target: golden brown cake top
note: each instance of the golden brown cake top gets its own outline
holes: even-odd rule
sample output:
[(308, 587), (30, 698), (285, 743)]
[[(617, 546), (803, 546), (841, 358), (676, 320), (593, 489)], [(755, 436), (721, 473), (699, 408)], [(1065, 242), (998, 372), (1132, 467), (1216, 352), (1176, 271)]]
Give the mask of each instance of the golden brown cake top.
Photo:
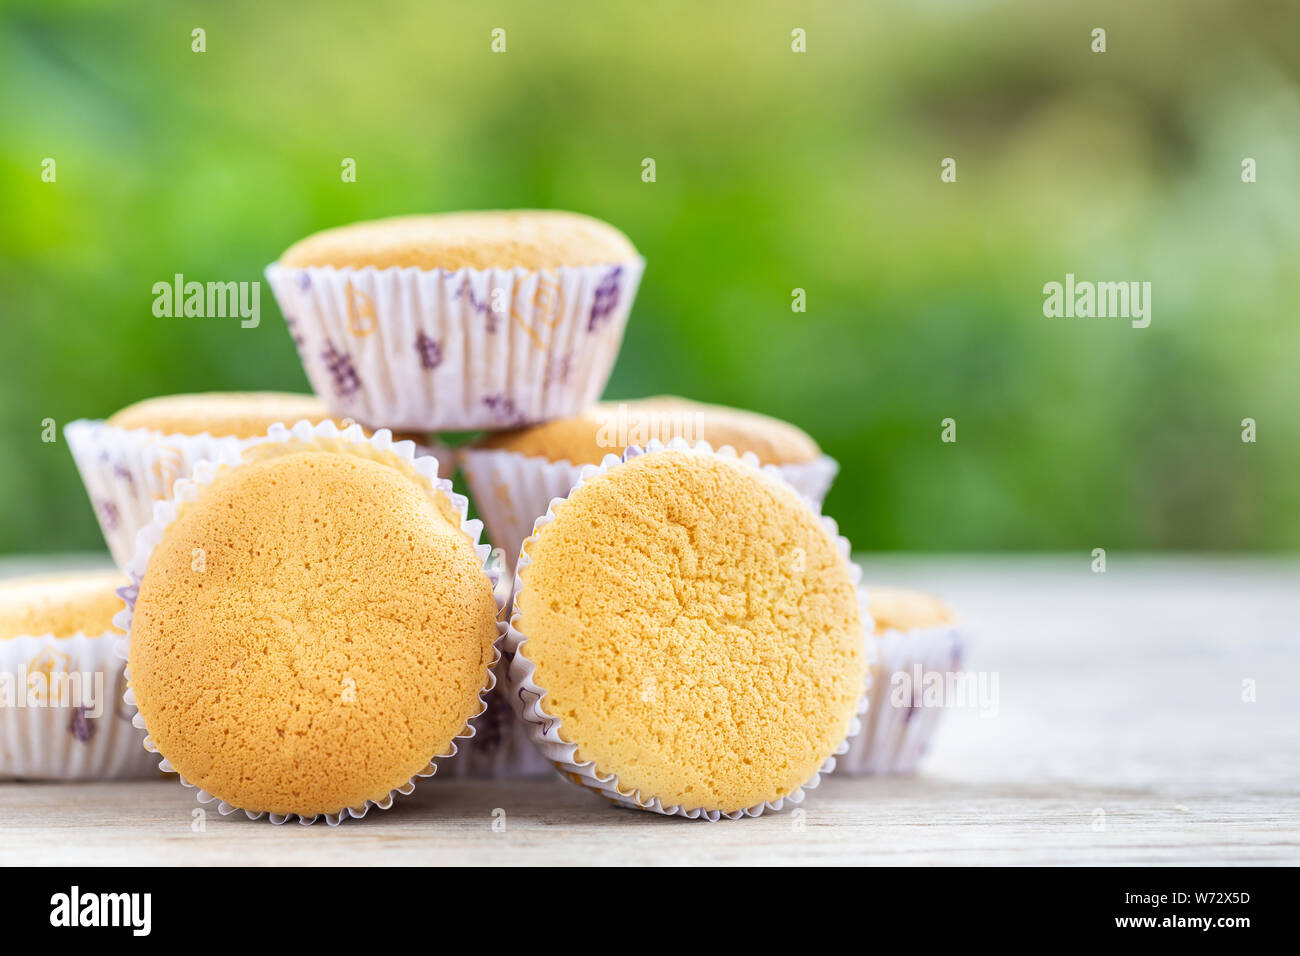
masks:
[(617, 773), (622, 784), (663, 802), (730, 812), (789, 795), (812, 776), (845, 738), (864, 690), (866, 663), (863, 627), (849, 565), (816, 514), (784, 485), (734, 460), (676, 450), (642, 455), (584, 482), (525, 547), (532, 563), (524, 569), (517, 627), (527, 637), (521, 651), (536, 664), (536, 682), (547, 691), (542, 705), (562, 720), (560, 734), (603, 774)]
[[(272, 425), (279, 423), (291, 426), (304, 418), (314, 424), (331, 421), (341, 429), (351, 424), (352, 420), (333, 415), (321, 400), (310, 394), (274, 392), (211, 392), (160, 396), (143, 400), (118, 411), (107, 420), (108, 424), (125, 429), (147, 429), (164, 434), (196, 435), (206, 433), (216, 437), (252, 438), (264, 436)], [(393, 432), (394, 440), (427, 441), (427, 436), (406, 432)], [(374, 432), (363, 425), (363, 431), (369, 436)]]
[(559, 211), (517, 210), (454, 213), (400, 217), (351, 224), (317, 233), (294, 244), (278, 260), (282, 266), (399, 267), (455, 270), (466, 267), (477, 269), (521, 267), (532, 270), (636, 261), (639, 254), (623, 232), (600, 220), (575, 213)]
[(79, 633), (93, 637), (108, 633), (121, 634), (112, 623), (113, 616), (124, 608), (124, 603), (114, 590), (128, 582), (119, 571), (110, 570), (75, 572), (24, 577), (0, 581), (0, 639), (28, 636), (70, 637)]
[(867, 590), (869, 601), (867, 609), (875, 622), (875, 632), (879, 634), (890, 629), (908, 631), (950, 624), (954, 618), (953, 612), (939, 598), (919, 591), (899, 588), (868, 586)]
[(796, 426), (755, 412), (695, 402), (669, 395), (631, 401), (599, 403), (577, 417), (555, 420), (522, 429), (490, 435), (480, 442), (480, 447), (509, 450), (554, 461), (566, 460), (574, 464), (598, 464), (606, 454), (620, 454), (629, 443), (644, 447), (653, 438), (666, 444), (674, 438), (707, 442), (716, 450), (728, 444), (740, 453), (753, 452), (763, 464), (782, 465), (812, 461), (822, 455), (816, 441)]
[(277, 813), (332, 813), (382, 798), (447, 751), (479, 708), (497, 633), (492, 588), (471, 542), (455, 521), (451, 503), (407, 466), (364, 445), (320, 442), (258, 445), (182, 506), (149, 560), (133, 615), (129, 667), (137, 704), (158, 749), (187, 780), (240, 808)]
[(108, 424), (125, 429), (143, 428), (167, 434), (199, 435), (205, 432), (216, 437), (252, 438), (264, 435), (271, 425), (278, 423), (290, 425), (307, 418), (314, 424), (330, 419), (342, 427), (343, 421), (332, 417), (324, 404), (313, 395), (275, 392), (212, 392), (159, 396), (134, 403), (108, 418)]

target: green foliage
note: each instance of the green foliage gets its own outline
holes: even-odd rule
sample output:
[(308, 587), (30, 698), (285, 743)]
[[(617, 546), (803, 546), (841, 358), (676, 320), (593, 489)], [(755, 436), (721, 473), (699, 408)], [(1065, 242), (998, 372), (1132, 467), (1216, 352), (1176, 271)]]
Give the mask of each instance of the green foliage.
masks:
[[(858, 549), (1295, 548), (1300, 542), (1298, 390), (1300, 262), (1300, 9), (1216, 1), (1074, 5), (1032, 3), (753, 4), (717, 4), (9, 4), (0, 15), (0, 208), (0, 350), (0, 552), (100, 548), (99, 534), (64, 443), (41, 444), (40, 421), (100, 417), (145, 395), (206, 389), (307, 388), (294, 349), (265, 285), (261, 327), (245, 331), (236, 320), (154, 318), (150, 287), (180, 271), (190, 279), (253, 280), (292, 241), (321, 227), (391, 214), (466, 208), (559, 207), (594, 213), (627, 231), (649, 262), (609, 396), (671, 393), (757, 409), (805, 426), (844, 467), (827, 506)], [(1152, 327), (1138, 331), (1119, 319), (1045, 319), (1042, 286), (1065, 276), (1153, 283)], [(957, 419), (958, 443), (939, 442), (942, 418)], [(1093, 27), (1107, 28), (1108, 52), (1089, 52)], [(1242, 418), (1258, 420), (1258, 443), (1240, 442)], [(941, 158), (957, 159), (957, 182), (940, 183)], [(490, 53), (492, 28), (507, 29), (507, 53)], [(1244, 156), (1258, 161), (1258, 183), (1241, 183)], [(40, 181), (42, 158), (57, 159), (57, 183)], [(342, 158), (357, 159), (357, 183), (340, 181)], [(807, 289), (807, 313), (790, 311), (793, 288)], [(791, 52), (792, 28), (807, 30), (807, 53)], [(193, 28), (205, 28), (207, 53), (190, 52)], [(642, 158), (656, 159), (657, 182), (641, 182)]]

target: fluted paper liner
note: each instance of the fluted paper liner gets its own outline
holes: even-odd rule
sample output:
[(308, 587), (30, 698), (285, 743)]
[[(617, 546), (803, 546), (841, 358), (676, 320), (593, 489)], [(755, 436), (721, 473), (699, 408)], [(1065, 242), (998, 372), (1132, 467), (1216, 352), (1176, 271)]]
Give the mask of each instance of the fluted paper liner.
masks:
[[(731, 812), (701, 807), (689, 808), (680, 804), (664, 805), (658, 797), (646, 797), (639, 790), (622, 786), (616, 773), (603, 775), (596, 770), (595, 761), (578, 761), (578, 746), (563, 739), (561, 719), (545, 708), (546, 690), (535, 680), (536, 666), (527, 656), (527, 636), (520, 629), (519, 597), (525, 586), (521, 575), (531, 562), (527, 546), (530, 537), (522, 549), (516, 569), (513, 608), (505, 640), (512, 702), (540, 750), (568, 780), (598, 792), (613, 803), (657, 813), (712, 821), (760, 816), (763, 812), (801, 803), (806, 790), (816, 789), (822, 776), (835, 770), (836, 755), (845, 753), (862, 726), (858, 715), (851, 720), (845, 740), (811, 777), (787, 796)], [(565, 499), (552, 500), (545, 514), (536, 520), (533, 535), (555, 519), (557, 510), (581, 485), (639, 455), (667, 450), (729, 458), (781, 481), (779, 472), (772, 466), (760, 466), (752, 452), (738, 457), (730, 447), (715, 452), (707, 442), (688, 443), (680, 438), (665, 444), (653, 439), (644, 449), (630, 445), (621, 456), (608, 455), (600, 465), (587, 465)], [(849, 542), (839, 534), (834, 520), (817, 514), (849, 566), (851, 579), (856, 588), (861, 578), (861, 569), (851, 561)], [(870, 616), (862, 605), (863, 640), (869, 663), (873, 663)], [(867, 712), (869, 697), (867, 686), (857, 709), (857, 715)], [(865, 594), (859, 587), (860, 603)]]
[(152, 520), (154, 503), (169, 497), (176, 479), (190, 476), (197, 461), (216, 459), (228, 452), (237, 453), (255, 439), (219, 438), (206, 433), (196, 435), (168, 434), (144, 428), (126, 430), (101, 421), (80, 420), (67, 424), (64, 433), (108, 547), (118, 567), (123, 568), (136, 551), (136, 533)]
[(853, 740), (848, 751), (841, 758), (835, 773), (840, 775), (903, 774), (915, 772), (926, 753), (946, 706), (917, 706), (911, 701), (897, 706), (892, 698), (892, 675), (902, 672), (913, 676), (918, 665), (922, 674), (935, 673), (947, 674), (958, 670), (970, 639), (968, 632), (960, 623), (905, 631), (889, 629), (877, 638), (879, 656), (872, 669), (873, 694), (861, 734)]
[(486, 711), (476, 724), (478, 732), (473, 739), (466, 741), (456, 759), (448, 762), (440, 771), (439, 777), (470, 779), (512, 779), (548, 777), (556, 773), (556, 768), (535, 745), (527, 724), (517, 716), (511, 704), (507, 682), (506, 663), (504, 659), (497, 665), (499, 685), (489, 697)]
[(265, 270), (314, 390), (335, 413), (401, 430), (497, 430), (577, 414), (599, 398), (612, 370), (645, 264), (640, 260), (544, 270), (463, 268), (455, 271), (409, 267), (288, 267), (275, 262)]
[[(124, 429), (100, 420), (79, 420), (69, 423), (63, 432), (111, 554), (119, 568), (124, 568), (136, 552), (136, 535), (153, 517), (153, 504), (170, 496), (177, 479), (190, 477), (198, 461), (219, 459), (265, 440), (265, 436), (243, 438), (214, 436), (206, 432), (195, 435), (167, 433), (146, 428)], [(417, 445), (417, 453), (433, 453), (429, 447)], [(450, 469), (450, 455), (444, 467)]]
[[(281, 425), (272, 426), (264, 442), (273, 443), (315, 445), (377, 458), (394, 457), (414, 469), (437, 492), (444, 493), (459, 516), (461, 529), (472, 542), (492, 586), (497, 605), (498, 630), (505, 604), (497, 587), (498, 572), (487, 566), (491, 547), (480, 543), (481, 521), (466, 519), (467, 499), (454, 492), (449, 481), (437, 477), (438, 464), (431, 456), (416, 457), (414, 441), (393, 442), (390, 431), (381, 428), (368, 439), (358, 424), (342, 430), (329, 421), (314, 426), (304, 419), (289, 429)], [(154, 519), (140, 532), (138, 551), (125, 568), (130, 584), (118, 590), (127, 604), (113, 622), (127, 634), (116, 642), (120, 658), (129, 659), (130, 626), (139, 589), (151, 555), (184, 503), (193, 501), (203, 487), (212, 483), (225, 467), (243, 464), (244, 455), (227, 450), (220, 460), (198, 462), (191, 478), (176, 481), (173, 497), (156, 505)], [(237, 807), (181, 778), (181, 784), (198, 790), (197, 798), (203, 805), (218, 800), (218, 811), (224, 816), (241, 809), (250, 820), (266, 816), (277, 825), (293, 818), (308, 826), (321, 817), (332, 827), (348, 817), (361, 818), (373, 807), (389, 810), (397, 794), (412, 793), (417, 779), (431, 776), (438, 770), (438, 760), (454, 757), (459, 749), (456, 741), (473, 738), (475, 722), (486, 708), (486, 695), (495, 687), (495, 669), (500, 657), (500, 639), (494, 644), (477, 712), (468, 720), (464, 731), (453, 738), (446, 752), (432, 755), (426, 768), (379, 800), (366, 800), (361, 806), (341, 808), (337, 813), (308, 816), (297, 814), (278, 814)], [(145, 732), (144, 747), (161, 758), (158, 766), (168, 773), (175, 770), (163, 754), (158, 752), (129, 687), (130, 669), (126, 671), (128, 686), (123, 699), (133, 713), (133, 726)]]
[[(13, 707), (0, 702), (0, 779), (82, 780), (157, 776), (157, 760), (144, 749), (121, 697), (125, 686), (123, 661), (116, 655), (116, 633), (111, 631), (97, 635), (77, 634), (72, 636), (30, 635), (0, 640), (0, 671), (13, 683)], [(61, 675), (79, 675), (83, 695), (78, 702), (66, 701), (52, 705), (50, 681)], [(26, 675), (41, 673), (46, 677), (45, 693), (30, 702)], [(84, 706), (84, 678), (90, 676), (98, 717)], [(96, 687), (95, 675), (102, 675)]]

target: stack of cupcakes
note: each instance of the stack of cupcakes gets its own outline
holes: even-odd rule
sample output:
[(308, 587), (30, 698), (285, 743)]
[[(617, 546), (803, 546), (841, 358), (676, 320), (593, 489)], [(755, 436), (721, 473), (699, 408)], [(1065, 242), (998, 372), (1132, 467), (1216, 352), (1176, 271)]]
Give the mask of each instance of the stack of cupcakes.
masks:
[[(799, 801), (827, 772), (910, 770), (924, 744), (919, 723), (891, 721), (867, 687), (914, 657), (934, 658), (939, 627), (953, 667), (962, 641), (950, 617), (917, 625), (924, 637), (893, 641), (873, 623), (847, 543), (819, 508), (838, 467), (804, 431), (763, 415), (667, 397), (600, 403), (645, 265), (628, 238), (607, 223), (566, 212), (498, 212), (398, 218), (332, 229), (296, 243), (266, 271), (315, 394), (179, 395), (144, 401), (100, 422), (76, 422), (65, 430), (109, 547), (124, 573), (116, 624), (66, 615), (55, 623), (15, 615), (14, 636), (47, 629), (46, 643), (69, 631), (122, 648), (126, 707), (153, 764), (101, 754), (89, 775), (170, 770), (225, 812), (330, 823), (385, 807), (435, 770), (479, 777), (560, 772), (618, 804), (705, 820), (753, 815)], [(0, 751), (0, 775), (66, 776), (35, 759)], [(483, 524), (447, 479), (460, 467)], [(443, 435), (482, 432), (452, 454)]]

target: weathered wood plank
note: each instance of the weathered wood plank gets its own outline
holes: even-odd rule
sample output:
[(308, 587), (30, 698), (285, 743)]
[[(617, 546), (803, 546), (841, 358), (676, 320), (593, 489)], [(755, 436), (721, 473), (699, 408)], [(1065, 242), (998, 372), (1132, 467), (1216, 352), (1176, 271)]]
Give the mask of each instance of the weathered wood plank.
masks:
[(945, 595), (983, 631), (967, 665), (999, 679), (996, 713), (956, 710), (946, 716), (926, 771), (916, 778), (827, 780), (797, 813), (709, 825), (617, 809), (559, 780), (507, 782), (427, 781), (395, 809), (335, 828), (269, 825), (207, 811), (197, 833), (194, 794), (168, 781), (86, 784), (0, 783), (0, 862), (58, 864), (176, 863), (180, 864), (601, 863), (648, 865), (676, 863), (1039, 864), (1300, 864), (1300, 597), (1300, 562), (1292, 560), (1111, 557), (1105, 575), (1092, 574), (1087, 554), (1076, 557), (867, 558), (867, 580), (927, 587)]

